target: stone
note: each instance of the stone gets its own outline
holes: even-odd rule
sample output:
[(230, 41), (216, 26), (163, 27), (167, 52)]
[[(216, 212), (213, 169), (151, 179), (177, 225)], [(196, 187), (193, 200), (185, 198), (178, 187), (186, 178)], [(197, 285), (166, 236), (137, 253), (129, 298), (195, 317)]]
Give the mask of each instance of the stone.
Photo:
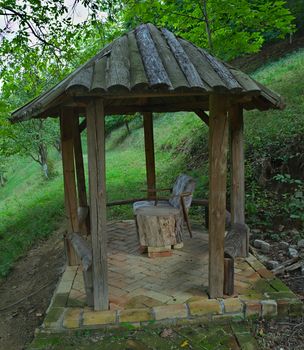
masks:
[(279, 244), (279, 248), (282, 250), (287, 251), (289, 247), (289, 243), (284, 241), (280, 241)]
[(279, 266), (279, 262), (274, 260), (268, 260), (266, 264), (267, 268), (271, 270), (274, 269)]
[(188, 315), (187, 309), (185, 304), (167, 304), (169, 305), (165, 305), (153, 307), (153, 311), (155, 318), (155, 320), (172, 319), (181, 318), (186, 318)]
[(302, 239), (297, 242), (297, 247), (300, 249), (304, 249), (304, 239)]
[(66, 328), (72, 329), (73, 328), (78, 328), (80, 325), (80, 318), (82, 310), (83, 309), (77, 308), (68, 308), (65, 313), (64, 315), (63, 326)]
[(297, 250), (297, 249), (289, 247), (288, 252), (288, 256), (291, 258), (297, 258), (299, 255), (298, 251)]
[(281, 233), (284, 229), (286, 227), (283, 225), (279, 225), (278, 229)]
[(255, 239), (253, 243), (254, 247), (260, 249), (262, 244), (263, 242), (264, 244), (264, 241), (259, 239)]
[(194, 316), (198, 316), (210, 314), (220, 314), (222, 313), (221, 306), (218, 300), (214, 299), (207, 299), (209, 300), (204, 300), (191, 302), (188, 304), (190, 312), (190, 314)]
[(262, 231), (259, 229), (251, 229), (252, 234), (260, 234)]
[(100, 325), (111, 324), (116, 323), (116, 310), (97, 311), (85, 310), (84, 309), (83, 318), (83, 325), (85, 326)]
[(263, 300), (262, 302), (261, 300), (262, 308), (262, 316), (267, 318), (268, 317), (273, 317), (277, 315), (277, 304), (275, 300)]
[(245, 317), (259, 317), (261, 314), (261, 305), (259, 301), (250, 300), (246, 300), (245, 303)]
[(62, 316), (65, 309), (62, 307), (52, 307), (47, 314), (44, 320), (44, 326), (47, 328), (58, 328), (60, 327), (60, 323), (61, 317)]
[(155, 320), (159, 320), (175, 318), (185, 318), (188, 316), (187, 313), (186, 305), (184, 304), (168, 304), (170, 305), (165, 305), (161, 306), (153, 307), (153, 311), (155, 316)]
[(139, 322), (148, 321), (153, 319), (150, 309), (146, 308), (140, 308), (136, 309), (128, 309), (120, 311), (119, 318), (120, 322)]
[(224, 300), (224, 308), (226, 313), (239, 313), (243, 311), (243, 303), (237, 298), (229, 298)]
[(269, 243), (265, 242), (264, 241), (261, 245), (261, 251), (264, 253), (269, 253), (271, 248), (271, 245)]

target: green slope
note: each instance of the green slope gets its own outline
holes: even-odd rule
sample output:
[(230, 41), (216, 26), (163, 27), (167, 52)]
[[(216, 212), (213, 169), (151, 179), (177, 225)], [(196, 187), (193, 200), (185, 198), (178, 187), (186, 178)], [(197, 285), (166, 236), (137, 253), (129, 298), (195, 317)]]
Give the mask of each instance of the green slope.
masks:
[[(282, 220), (293, 212), (297, 214), (304, 208), (303, 199), (293, 199), (295, 188), (299, 193), (303, 187), (303, 175), (297, 173), (296, 169), (290, 169), (290, 181), (299, 181), (284, 188), (289, 194), (283, 197), (281, 192), (274, 188), (275, 181), (272, 179), (275, 174), (284, 173), (284, 162), (288, 165), (290, 161), (299, 160), (298, 164), (304, 164), (294, 140), (303, 144), (304, 120), (303, 116), (304, 106), (304, 51), (300, 51), (271, 64), (267, 65), (254, 74), (255, 78), (283, 95), (288, 107), (283, 111), (271, 111), (262, 113), (255, 111), (246, 113), (245, 120), (246, 155), (247, 221), (255, 225), (272, 225), (272, 217), (278, 217)], [(0, 275), (5, 276), (14, 261), (23, 254), (31, 245), (47, 236), (62, 223), (64, 215), (63, 206), (63, 192), (61, 162), (59, 155), (53, 155), (55, 167), (58, 175), (50, 181), (43, 180), (38, 166), (30, 160), (16, 157), (11, 162), (11, 166), (8, 172), (8, 184), (0, 190)], [(155, 117), (155, 135), (157, 186), (162, 187), (169, 187), (180, 172), (187, 172), (197, 179), (196, 197), (204, 197), (208, 196), (208, 168), (207, 164), (208, 154), (208, 128), (192, 113), (175, 113)], [(129, 135), (124, 127), (114, 130), (107, 140), (107, 184), (108, 200), (114, 200), (140, 196), (145, 186), (145, 167), (143, 129), (137, 120), (131, 123), (132, 133)], [(263, 158), (273, 162), (273, 173), (264, 187), (259, 181), (259, 172), (263, 170), (261, 166)], [(108, 215), (109, 219), (132, 218), (130, 206), (120, 206), (109, 209)], [(288, 217), (289, 222), (294, 223), (302, 229), (302, 216), (295, 218)], [(198, 209), (192, 209), (192, 215), (202, 215)], [(289, 208), (291, 202), (297, 207)]]

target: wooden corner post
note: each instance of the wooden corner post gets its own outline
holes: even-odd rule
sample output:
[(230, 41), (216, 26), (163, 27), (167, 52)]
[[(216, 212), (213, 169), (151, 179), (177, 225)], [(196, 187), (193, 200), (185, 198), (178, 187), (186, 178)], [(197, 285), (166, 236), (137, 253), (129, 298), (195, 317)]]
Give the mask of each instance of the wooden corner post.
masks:
[[(74, 113), (73, 108), (65, 107), (61, 109), (60, 122), (61, 139), (62, 151), (62, 156), (63, 172), (64, 186), (65, 208), (68, 219), (68, 233), (77, 232), (79, 231), (78, 217), (77, 212), (77, 197), (74, 162), (74, 134), (73, 130), (74, 120)], [(68, 261), (68, 265), (78, 265), (78, 260), (73, 248), (69, 240), (65, 238), (65, 243)]]
[[(148, 112), (143, 114), (144, 133), (145, 147), (146, 169), (147, 185), (148, 189), (155, 189), (156, 187), (155, 161), (154, 146), (153, 123), (153, 113)], [(155, 198), (156, 192), (147, 191), (148, 198)]]
[(227, 97), (220, 95), (211, 95), (209, 101), (209, 175), (209, 292), (211, 298), (222, 297), (224, 284), (224, 244), (225, 226), (226, 204), (226, 186), (227, 164), (228, 134)]
[(89, 218), (87, 214), (88, 212), (88, 206), (86, 189), (85, 174), (84, 167), (82, 146), (81, 139), (81, 132), (79, 122), (79, 117), (75, 112), (74, 125), (74, 150), (75, 160), (76, 172), (78, 195), (78, 201), (79, 207), (78, 209), (79, 227), (80, 232), (84, 234), (89, 234)]
[[(245, 224), (245, 196), (244, 163), (244, 147), (243, 124), (243, 108), (238, 104), (232, 104), (229, 109), (230, 135), (231, 164), (231, 223)], [(240, 256), (245, 257), (248, 255), (248, 237), (243, 236), (240, 249)]]
[(89, 174), (90, 219), (93, 259), (93, 284), (94, 310), (106, 310), (109, 308), (108, 289), (107, 243), (106, 212), (106, 193), (105, 150), (105, 118), (103, 102), (101, 99), (95, 99), (87, 107), (86, 113), (87, 121), (88, 160)]

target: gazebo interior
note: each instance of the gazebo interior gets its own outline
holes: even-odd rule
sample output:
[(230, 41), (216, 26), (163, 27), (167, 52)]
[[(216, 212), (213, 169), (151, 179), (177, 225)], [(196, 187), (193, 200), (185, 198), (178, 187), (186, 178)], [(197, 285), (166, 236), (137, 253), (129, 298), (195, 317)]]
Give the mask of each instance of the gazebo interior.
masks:
[[(33, 118), (60, 117), (65, 204), (68, 221), (67, 233), (64, 238), (69, 267), (65, 273), (71, 275), (67, 306), (92, 304), (95, 310), (106, 310), (113, 307), (155, 306), (164, 303), (182, 303), (194, 297), (221, 298), (227, 290), (227, 283), (234, 284), (234, 294), (241, 294), (246, 289), (250, 289), (255, 271), (248, 257), (248, 231), (245, 221), (243, 110), (257, 109), (261, 110), (280, 109), (284, 107), (281, 97), (242, 72), (219, 60), (204, 50), (164, 29), (159, 29), (151, 24), (142, 24), (132, 31), (118, 38), (104, 48), (99, 53), (53, 88), (13, 113), (11, 122), (20, 122)], [(193, 226), (193, 239), (184, 233), (184, 247), (173, 251), (172, 256), (149, 259), (146, 255), (140, 253), (134, 220), (107, 222), (106, 217), (107, 200), (106, 196), (105, 157), (105, 116), (142, 113), (144, 129), (147, 185), (148, 190), (156, 188), (153, 124), (153, 112), (174, 112), (193, 111), (209, 128), (209, 200), (193, 199), (193, 205), (207, 205), (209, 214), (208, 231), (202, 226)], [(230, 256), (225, 256), (225, 242), (227, 155), (229, 148), (231, 163), (231, 226), (238, 241), (235, 249), (233, 240), (227, 243)], [(84, 164), (81, 143), (81, 132), (87, 130), (89, 185), (86, 189)], [(133, 198), (115, 203), (120, 204), (134, 203)], [(234, 276), (230, 276), (231, 264), (235, 263)], [(151, 199), (155, 195), (149, 190), (145, 198)]]

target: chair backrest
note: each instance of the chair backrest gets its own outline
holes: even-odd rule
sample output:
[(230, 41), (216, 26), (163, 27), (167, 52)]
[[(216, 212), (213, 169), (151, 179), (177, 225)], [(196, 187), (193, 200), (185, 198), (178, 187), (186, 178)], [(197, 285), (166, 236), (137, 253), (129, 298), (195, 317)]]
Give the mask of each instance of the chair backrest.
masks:
[(182, 174), (177, 177), (177, 178), (174, 184), (169, 202), (172, 206), (176, 208), (180, 208), (180, 197), (181, 193), (186, 192), (188, 192), (192, 194), (188, 196), (184, 196), (184, 200), (186, 208), (189, 209), (191, 205), (192, 199), (192, 195), (194, 191), (195, 187), (195, 180), (191, 177), (187, 175), (183, 174)]

